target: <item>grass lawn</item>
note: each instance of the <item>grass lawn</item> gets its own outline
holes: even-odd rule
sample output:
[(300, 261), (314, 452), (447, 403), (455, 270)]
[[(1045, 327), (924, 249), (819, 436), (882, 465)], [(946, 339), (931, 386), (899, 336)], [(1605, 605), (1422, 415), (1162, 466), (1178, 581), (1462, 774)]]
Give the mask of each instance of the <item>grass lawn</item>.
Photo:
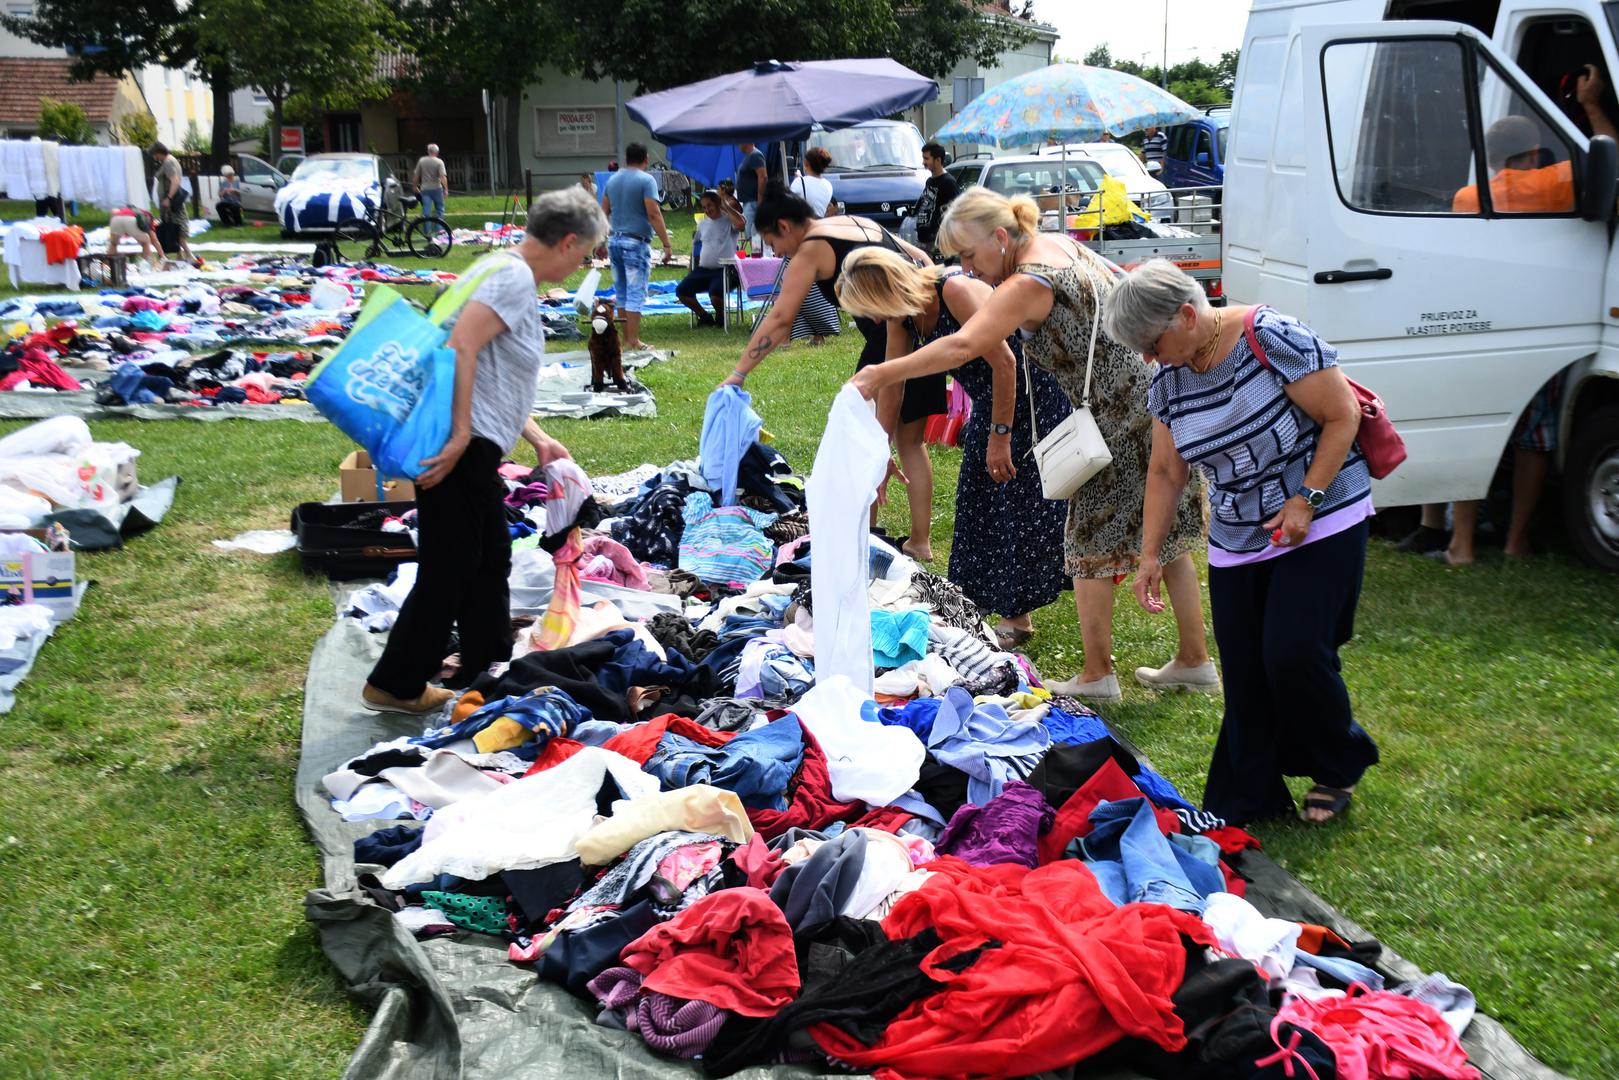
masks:
[[(175, 510), (160, 528), (118, 552), (80, 556), (81, 574), (97, 580), (78, 618), (57, 632), (0, 731), (0, 1076), (314, 1077), (339, 1075), (368, 1018), (347, 1001), (304, 920), (300, 901), (319, 871), (291, 797), (307, 654), (333, 619), (324, 581), (303, 578), (294, 558), (218, 553), (208, 542), (251, 528), (283, 528), (295, 503), (328, 497), (348, 441), (327, 425), (108, 421), (93, 425), (98, 437), (140, 447), (143, 477), (184, 476)], [(1383, 762), (1362, 784), (1349, 822), (1326, 830), (1276, 824), (1258, 829), (1268, 851), (1317, 891), (1414, 962), (1465, 982), (1531, 1051), (1573, 1076), (1602, 1080), (1619, 1074), (1619, 764), (1619, 582), (1557, 554), (1511, 563), (1494, 554), (1469, 571), (1447, 570), (1375, 543), (1346, 672), (1360, 719), (1382, 745)], [(552, 422), (549, 429), (594, 473), (693, 455), (706, 394), (735, 362), (743, 338), (690, 330), (684, 317), (648, 321), (647, 338), (679, 355), (641, 374), (658, 396), (658, 418)], [(789, 461), (808, 471), (831, 397), (853, 366), (855, 334), (815, 351), (801, 345), (771, 358), (748, 383)], [(1157, 767), (1196, 798), (1219, 721), (1218, 701), (1145, 692), (1126, 677), (1126, 698), (1108, 717), (1150, 754)], [(1120, 589), (1115, 650), (1121, 671), (1163, 662), (1173, 647), (1173, 622), (1143, 615)], [(1066, 601), (1037, 614), (1032, 654), (1045, 670), (1067, 678), (1081, 659), (1074, 610)], [(958, 452), (936, 451), (936, 565), (947, 557)], [(889, 507), (886, 523), (907, 532), (903, 508)], [(476, 253), (455, 251), (446, 265), (463, 267)], [(687, 235), (689, 214), (670, 218)]]

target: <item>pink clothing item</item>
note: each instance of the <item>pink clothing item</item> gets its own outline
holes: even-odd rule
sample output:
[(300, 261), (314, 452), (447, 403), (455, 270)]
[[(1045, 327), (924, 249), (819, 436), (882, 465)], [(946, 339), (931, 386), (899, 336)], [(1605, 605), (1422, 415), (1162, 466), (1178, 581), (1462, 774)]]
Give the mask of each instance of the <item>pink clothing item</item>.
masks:
[(581, 553), (580, 529), (574, 528), (561, 548), (554, 555), (555, 578), (553, 595), (533, 638), (535, 651), (548, 651), (569, 646), (579, 616), (581, 599), (577, 564)]
[(1369, 991), (1357, 983), (1345, 997), (1312, 1000), (1290, 997), (1280, 1010), (1277, 1017), (1312, 1032), (1334, 1051), (1338, 1080), (1479, 1080), (1480, 1072), (1471, 1065), (1453, 1030), (1434, 1007), (1415, 999), (1384, 991)]
[(811, 538), (807, 533), (805, 536), (797, 538), (781, 546), (778, 550), (774, 566), (779, 566), (794, 561), (800, 548), (809, 542)]
[(521, 480), (529, 475), (533, 470), (528, 466), (514, 462), (505, 462), (496, 470), (503, 479), (516, 480)]
[(139, 295), (126, 298), (122, 306), (124, 311), (132, 313), (144, 311), (156, 311), (161, 312), (169, 310), (171, 306), (179, 306), (171, 302)]
[(723, 853), (721, 846), (717, 841), (683, 846), (666, 856), (659, 864), (657, 874), (683, 893), (694, 881), (717, 866)]
[(650, 586), (643, 566), (625, 546), (604, 535), (593, 535), (583, 541), (580, 577), (586, 580), (598, 581), (649, 592)]

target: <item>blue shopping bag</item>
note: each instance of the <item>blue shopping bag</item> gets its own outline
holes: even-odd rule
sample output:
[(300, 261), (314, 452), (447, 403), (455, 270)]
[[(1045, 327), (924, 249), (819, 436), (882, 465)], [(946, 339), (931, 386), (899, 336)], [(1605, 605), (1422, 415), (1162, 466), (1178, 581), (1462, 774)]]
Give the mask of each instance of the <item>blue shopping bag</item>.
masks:
[[(454, 355), (445, 345), (447, 332), (392, 289), (383, 287), (372, 293), (344, 344), (313, 370), (305, 388), (309, 400), (338, 428), (365, 448), (382, 478), (416, 477), (422, 470), (420, 459), (437, 453), (448, 438), (451, 408), (443, 392), (453, 393)], [(427, 451), (414, 459), (405, 456), (425, 446)]]
[(383, 285), (371, 293), (343, 344), (312, 371), (304, 389), (310, 402), (337, 427), (367, 451), (380, 479), (417, 478), (424, 470), (421, 462), (440, 453), (449, 437), (452, 417), (455, 368), (454, 352), (445, 345), (449, 333), (444, 326), (473, 294), (479, 281), (506, 256), (496, 255), (480, 260), (424, 314), (395, 290)]

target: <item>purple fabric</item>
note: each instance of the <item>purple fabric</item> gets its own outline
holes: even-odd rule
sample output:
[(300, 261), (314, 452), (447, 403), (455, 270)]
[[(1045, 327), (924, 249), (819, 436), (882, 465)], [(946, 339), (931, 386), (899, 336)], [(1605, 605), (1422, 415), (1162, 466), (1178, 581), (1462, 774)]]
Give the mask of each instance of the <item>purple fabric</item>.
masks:
[(1018, 863), (1032, 869), (1038, 867), (1038, 837), (1051, 827), (1056, 812), (1037, 789), (1022, 781), (1010, 781), (1000, 794), (981, 807), (969, 803), (960, 807), (952, 817), (935, 848), (939, 855), (954, 855), (975, 866), (984, 866), (1002, 863)]
[(546, 501), (548, 497), (548, 486), (542, 482), (536, 482), (519, 487), (508, 494), (505, 499), (505, 505), (517, 509), (525, 509), (530, 506)]
[(705, 1051), (731, 1014), (707, 1002), (689, 1001), (658, 993), (642, 993), (643, 975), (630, 967), (620, 966), (608, 969), (587, 984), (587, 988), (604, 1010), (620, 1014), (625, 1030), (638, 1034), (651, 1049), (686, 1059), (694, 1058)]
[(643, 977), (639, 972), (626, 966), (608, 968), (588, 983), (586, 989), (595, 997), (602, 1008), (607, 1010), (622, 1011), (632, 1004), (639, 995)]
[(706, 1050), (728, 1018), (730, 1013), (707, 1002), (686, 1001), (658, 993), (649, 993), (640, 1000), (633, 1017), (625, 1027), (638, 1032), (650, 1049), (688, 1059), (695, 1058)]

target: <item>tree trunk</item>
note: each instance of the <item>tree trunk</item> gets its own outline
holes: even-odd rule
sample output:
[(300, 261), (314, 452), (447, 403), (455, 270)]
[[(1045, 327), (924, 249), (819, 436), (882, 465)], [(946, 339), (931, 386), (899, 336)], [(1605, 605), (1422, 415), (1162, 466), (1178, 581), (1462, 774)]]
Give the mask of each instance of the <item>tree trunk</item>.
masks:
[(208, 157), (208, 167), (212, 173), (217, 174), (222, 166), (228, 161), (231, 150), (230, 130), (232, 121), (232, 110), (233, 80), (228, 66), (221, 64), (210, 69), (207, 73), (213, 100), (213, 114), (211, 138), (211, 151)]
[(284, 97), (274, 94), (270, 94), (271, 110), (268, 133), (267, 131), (268, 150), (272, 164), (278, 162), (281, 155), (281, 131), (283, 124), (283, 115)]

